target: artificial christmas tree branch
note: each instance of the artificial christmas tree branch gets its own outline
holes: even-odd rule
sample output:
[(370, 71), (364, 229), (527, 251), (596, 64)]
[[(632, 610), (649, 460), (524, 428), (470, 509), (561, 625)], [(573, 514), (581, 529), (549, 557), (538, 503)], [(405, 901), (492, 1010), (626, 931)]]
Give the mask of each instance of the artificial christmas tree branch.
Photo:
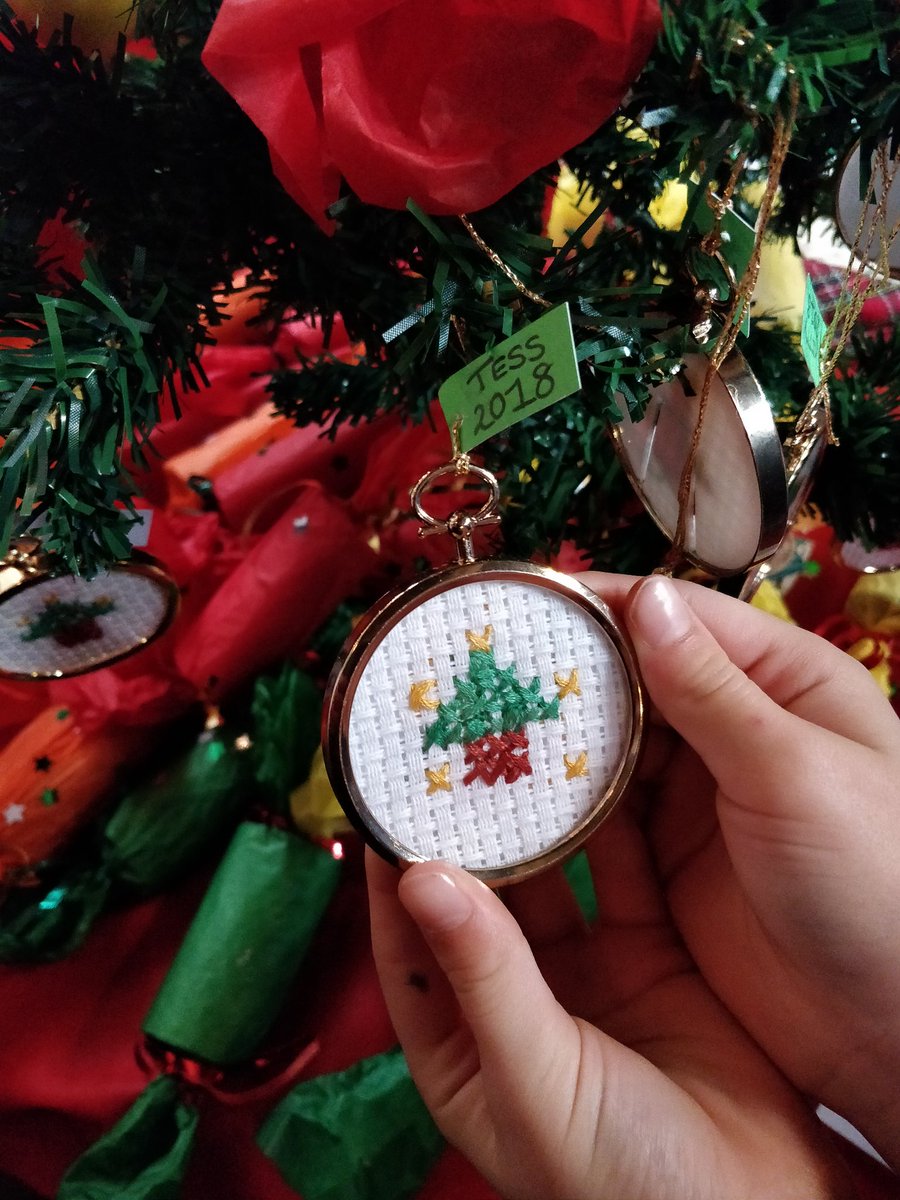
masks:
[[(147, 0), (137, 5), (135, 28), (155, 41), (156, 60), (120, 57), (108, 64), (79, 50), (77, 24), (45, 45), (0, 1), (0, 437), (0, 542), (34, 527), (72, 569), (91, 572), (126, 553), (131, 485), (118, 460), (124, 440), (141, 447), (157, 419), (161, 400), (176, 383), (189, 390), (203, 385), (198, 353), (222, 321), (218, 309), (238, 269), (276, 320), (291, 314), (309, 315), (329, 333), (337, 314), (363, 355), (357, 365), (321, 360), (286, 364), (272, 379), (272, 397), (299, 423), (354, 421), (392, 407), (421, 420), (447, 375), (541, 313), (483, 253), (456, 219), (375, 208), (345, 191), (329, 238), (290, 200), (273, 174), (264, 138), (198, 60), (217, 7), (213, 2)], [(504, 479), (506, 536), (518, 554), (547, 549), (570, 537), (598, 563), (623, 567), (645, 562), (623, 536), (621, 500), (626, 491), (603, 432), (623, 403), (637, 413), (649, 388), (674, 370), (691, 340), (679, 276), (696, 240), (707, 184), (724, 186), (739, 155), (747, 158), (746, 183), (766, 174), (774, 118), (795, 81), (800, 105), (772, 228), (791, 234), (828, 206), (837, 168), (853, 141), (890, 137), (900, 108), (896, 11), (888, 1), (775, 4), (693, 2), (663, 7), (663, 29), (655, 50), (618, 112), (565, 158), (598, 207), (561, 249), (541, 239), (541, 214), (554, 163), (472, 218), (481, 236), (528, 287), (552, 304), (570, 304), (586, 390), (486, 444), (485, 460)], [(858, 524), (889, 540), (900, 537), (886, 472), (873, 471), (865, 441), (857, 461), (852, 444), (832, 466), (867, 481)], [(81, 235), (90, 257), (85, 279), (61, 270), (37, 250), (46, 224), (58, 215)], [(697, 182), (679, 229), (661, 228), (649, 212), (667, 181)], [(880, 399), (847, 394), (844, 403), (849, 428), (858, 398), (869, 426)], [(890, 427), (893, 400), (887, 395), (877, 420)], [(412, 316), (412, 325), (389, 340), (385, 334)], [(842, 506), (839, 485), (821, 499)], [(772, 393), (772, 407), (781, 412), (786, 395)]]

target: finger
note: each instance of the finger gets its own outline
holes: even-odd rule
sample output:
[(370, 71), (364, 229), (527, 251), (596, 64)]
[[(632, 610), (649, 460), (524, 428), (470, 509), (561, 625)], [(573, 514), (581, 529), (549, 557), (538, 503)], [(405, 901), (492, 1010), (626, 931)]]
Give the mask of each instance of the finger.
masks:
[(561, 940), (586, 930), (586, 922), (562, 868), (558, 867), (504, 890), (503, 899), (530, 944), (537, 947)]
[(668, 724), (660, 719), (658, 724), (646, 724), (639, 760), (634, 775), (635, 781), (639, 783), (655, 783), (664, 776), (681, 741)]
[[(757, 634), (754, 665), (746, 672), (741, 658), (733, 659), (684, 598), (684, 591), (662, 576), (654, 576), (635, 587), (625, 613), (644, 681), (664, 717), (700, 755), (722, 787), (732, 794), (746, 789), (749, 780), (759, 779), (773, 763), (776, 772), (784, 771), (786, 750), (803, 742), (833, 753), (839, 748), (831, 740), (811, 737), (824, 727), (865, 746), (888, 731), (881, 723), (882, 701), (872, 683), (859, 678), (857, 663), (812, 635), (740, 606), (730, 612), (738, 625), (750, 616)], [(784, 702), (784, 680), (776, 687), (772, 681), (787, 669), (774, 660), (783, 651), (791, 663), (794, 695), (790, 702)], [(890, 737), (896, 739), (896, 719), (890, 713)], [(754, 680), (768, 676), (771, 697), (765, 685)]]
[(410, 1061), (432, 1061), (455, 1036), (459, 1027), (459, 1010), (451, 988), (421, 933), (399, 900), (397, 888), (402, 875), (372, 850), (366, 849), (366, 863), (373, 952), (384, 997), (396, 1032)]
[(813, 734), (808, 723), (781, 708), (726, 653), (669, 579), (656, 575), (636, 586), (626, 608), (626, 618), (647, 688), (670, 725), (694, 748), (728, 797), (742, 796), (750, 788), (783, 790), (784, 769), (796, 758), (797, 746), (806, 742), (807, 753)]
[(619, 809), (588, 842), (586, 847), (592, 874), (601, 928), (645, 926), (656, 924), (670, 924), (667, 909), (649, 850), (644, 837), (631, 814), (627, 810)]
[[(586, 572), (578, 577), (607, 601), (617, 614), (624, 616), (632, 633), (632, 596), (648, 585), (655, 587), (660, 580), (686, 602), (732, 662), (780, 707), (818, 726), (878, 750), (897, 746), (898, 731), (896, 716), (864, 667), (814, 633), (793, 626), (732, 598), (697, 585), (656, 576), (646, 580)], [(646, 675), (646, 663), (641, 659), (642, 670)]]
[(525, 937), (501, 900), (479, 881), (458, 868), (437, 862), (414, 865), (406, 872), (399, 886), (399, 899), (418, 926), (454, 992), (461, 1011), (477, 1045), (481, 1070), (493, 1088), (508, 1089), (510, 1095), (531, 1097), (577, 1058), (578, 1033), (572, 1021), (558, 1004), (539, 971)]

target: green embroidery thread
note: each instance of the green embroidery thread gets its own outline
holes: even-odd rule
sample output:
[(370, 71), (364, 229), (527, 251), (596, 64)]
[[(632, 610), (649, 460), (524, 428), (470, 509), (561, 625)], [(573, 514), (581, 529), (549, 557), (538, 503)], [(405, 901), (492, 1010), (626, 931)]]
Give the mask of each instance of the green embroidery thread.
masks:
[(440, 704), (434, 721), (425, 731), (423, 749), (427, 750), (436, 745), (445, 749), (456, 742), (465, 745), (489, 734), (501, 734), (520, 729), (528, 722), (559, 717), (559, 699), (545, 700), (540, 693), (540, 679), (535, 676), (527, 686), (518, 680), (515, 662), (506, 668), (498, 668), (493, 650), (470, 650), (469, 673), (467, 678), (454, 677), (455, 699)]
[(27, 630), (20, 635), (22, 641), (31, 642), (51, 637), (63, 646), (74, 646), (90, 640), (95, 640), (103, 636), (102, 631), (96, 623), (96, 618), (115, 610), (115, 604), (108, 596), (102, 596), (88, 603), (80, 601), (65, 601), (54, 597), (47, 600), (41, 613), (27, 622)]

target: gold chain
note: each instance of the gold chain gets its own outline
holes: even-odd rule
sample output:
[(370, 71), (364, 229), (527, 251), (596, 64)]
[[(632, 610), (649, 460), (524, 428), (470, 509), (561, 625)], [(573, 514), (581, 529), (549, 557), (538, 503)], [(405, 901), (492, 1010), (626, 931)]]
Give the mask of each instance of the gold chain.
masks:
[(539, 305), (548, 309), (553, 307), (552, 303), (545, 298), (528, 287), (519, 277), (485, 241), (473, 226), (467, 215), (463, 213), (458, 215), (460, 220), (474, 242), (497, 268), (509, 279), (520, 293)]
[(678, 489), (678, 518), (673, 547), (677, 555), (683, 551), (687, 524), (689, 495), (713, 378), (735, 345), (745, 313), (757, 281), (763, 240), (776, 198), (782, 168), (791, 140), (799, 103), (799, 87), (796, 78), (792, 78), (789, 93), (789, 104), (787, 117), (779, 110), (774, 121), (773, 142), (765, 191), (760, 205), (755, 228), (754, 245), (748, 265), (738, 286), (735, 290), (721, 331), (709, 359), (700, 396), (697, 419)]

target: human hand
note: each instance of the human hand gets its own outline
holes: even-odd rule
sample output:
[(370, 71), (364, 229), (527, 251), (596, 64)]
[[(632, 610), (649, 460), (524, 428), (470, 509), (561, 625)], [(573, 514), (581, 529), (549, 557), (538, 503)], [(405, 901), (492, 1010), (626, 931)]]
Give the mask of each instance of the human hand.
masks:
[[(695, 964), (716, 994), (797, 1088), (836, 1109), (858, 1126), (889, 1161), (900, 1161), (900, 935), (896, 918), (900, 910), (900, 722), (862, 666), (817, 637), (707, 590), (654, 577), (635, 589), (624, 611), (658, 722), (678, 732), (667, 751), (657, 743), (652, 771), (643, 784), (651, 793), (646, 827), (670, 912)], [(619, 603), (628, 582), (586, 574), (583, 581)]]
[[(562, 875), (555, 871), (510, 890), (508, 912), (497, 897), (462, 871), (436, 863), (414, 866), (403, 876), (369, 855), (373, 942), (383, 989), (417, 1084), (442, 1129), (508, 1197), (614, 1200), (755, 1197), (838, 1197), (849, 1193), (824, 1148), (810, 1105), (793, 1090), (709, 988), (679, 938), (656, 873), (649, 846), (631, 811), (618, 813), (589, 845), (601, 919), (596, 929), (586, 929)], [(671, 758), (671, 733), (656, 730), (638, 784), (653, 790)], [(613, 602), (622, 608), (623, 584), (615, 580)]]
[(508, 1200), (846, 1200), (853, 1194), (830, 1157), (811, 1109), (781, 1076), (706, 986), (679, 941), (660, 896), (642, 837), (627, 817), (617, 815), (589, 847), (603, 919), (597, 930), (586, 930), (560, 869), (517, 886), (510, 897), (520, 922), (487, 887), (457, 868), (433, 862), (411, 867), (398, 884), (399, 872), (367, 851), (374, 950), (384, 994), (414, 1079), (439, 1127)]
[[(385, 994), (419, 1086), (444, 1130), (508, 1196), (627, 1197), (842, 1195), (844, 1189), (820, 1148), (807, 1107), (772, 1068), (697, 971), (698, 962), (730, 1007), (798, 1085), (852, 1117), (890, 1155), (889, 1092), (872, 1084), (875, 1077), (892, 1084), (897, 1042), (891, 1037), (896, 995), (890, 932), (878, 906), (893, 897), (885, 797), (897, 757), (897, 721), (861, 669), (819, 640), (707, 591), (677, 584), (738, 668), (694, 619), (666, 645), (659, 632), (673, 629), (672, 610), (653, 618), (652, 591), (626, 606), (627, 578), (586, 576), (620, 614), (624, 607), (657, 712), (638, 784), (641, 827), (628, 810), (614, 816), (589, 846), (601, 916), (597, 929), (585, 931), (562, 877), (555, 872), (512, 889), (509, 904), (533, 942), (542, 977), (514, 920), (483, 887), (455, 869), (429, 863), (409, 870), (397, 895), (397, 873), (376, 859), (370, 862), (374, 944)], [(864, 790), (863, 815), (881, 819), (875, 834), (839, 794), (849, 786)], [(720, 780), (718, 788), (696, 753), (667, 729), (665, 718), (698, 748)], [(470, 907), (462, 922), (453, 926), (453, 887)], [(844, 903), (861, 877), (872, 882), (862, 902)], [(867, 1028), (880, 1035), (881, 1064), (865, 1047)]]

